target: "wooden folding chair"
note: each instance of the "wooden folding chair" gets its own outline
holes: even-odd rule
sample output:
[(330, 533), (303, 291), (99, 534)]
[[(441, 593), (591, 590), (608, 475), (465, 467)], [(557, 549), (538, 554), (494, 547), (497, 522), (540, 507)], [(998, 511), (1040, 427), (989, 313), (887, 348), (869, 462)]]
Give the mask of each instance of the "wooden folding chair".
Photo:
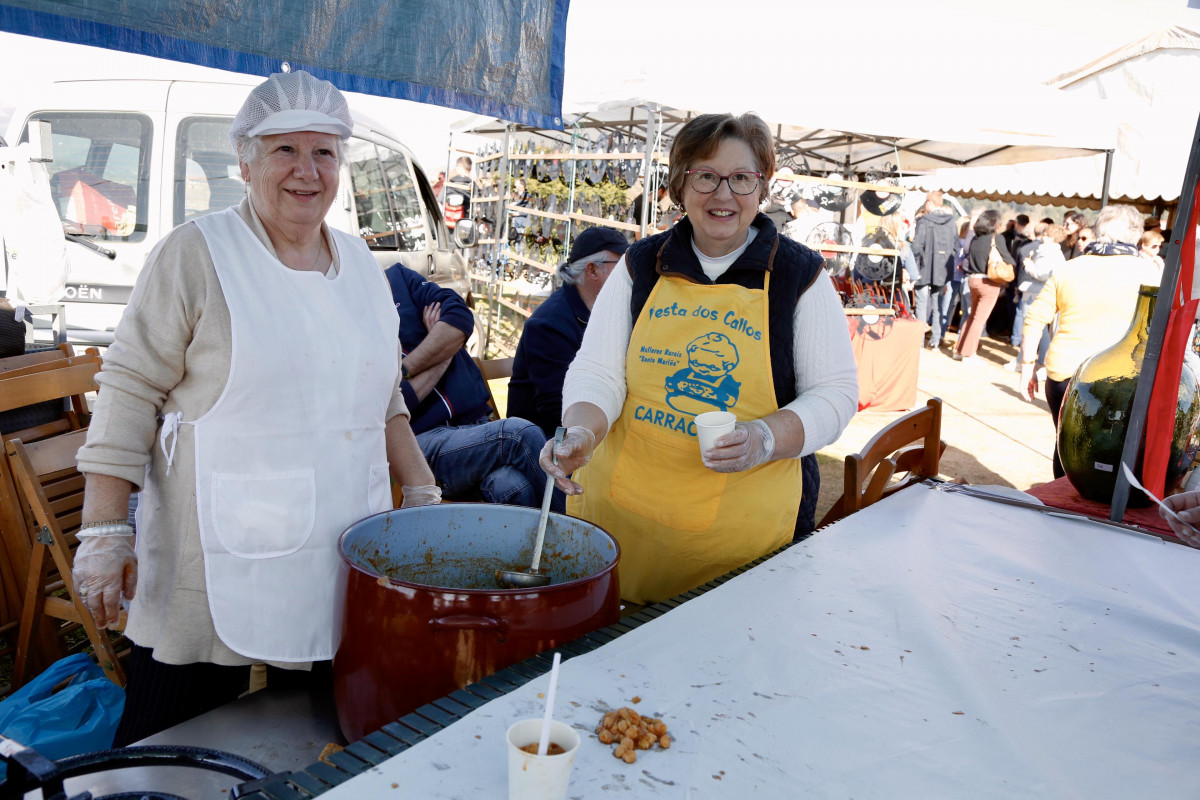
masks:
[(55, 360), (71, 357), (75, 355), (73, 347), (69, 344), (64, 343), (54, 348), (49, 348), (3, 358), (0, 358), (0, 375), (15, 370), (22, 369), (28, 366), (40, 364)]
[(504, 414), (498, 407), (491, 389), (490, 381), (511, 378), (513, 367), (514, 358), (488, 359), (481, 359), (477, 357), (473, 359), (480, 370), (485, 380), (489, 382), (489, 406), (491, 410), (491, 418), (494, 420), (502, 418)]
[[(71, 574), (74, 550), (79, 545), (76, 535), (81, 522), (85, 477), (75, 467), (77, 452), (86, 440), (87, 430), (80, 430), (29, 444), (13, 438), (6, 442), (6, 455), (20, 495), (34, 519), (35, 533), (27, 576), (14, 669), (14, 685), (19, 687), (25, 680), (34, 633), (45, 617), (82, 626), (94, 650), (99, 665), (113, 682), (123, 686), (125, 678), (114, 645), (107, 632), (99, 629), (77, 593)], [(123, 629), (125, 617), (123, 612), (117, 628)]]
[(94, 359), (100, 358), (99, 351), (96, 347), (88, 347), (83, 354), (77, 354), (71, 344), (62, 344), (55, 348), (30, 352), (23, 355), (0, 359), (0, 379), (35, 373), (60, 366), (63, 360)]
[[(0, 380), (12, 378), (93, 361), (99, 362), (99, 351), (95, 348), (89, 348), (83, 357), (76, 356), (71, 345), (63, 344), (55, 348), (27, 353), (22, 355), (0, 359)], [(50, 422), (59, 421), (64, 417), (62, 404), (54, 398), (25, 405), (12, 405), (27, 398), (7, 391), (0, 399), (0, 434), (12, 436), (19, 431), (25, 434), (30, 428)], [(86, 420), (88, 413), (86, 399), (82, 393), (71, 398), (71, 410), (82, 420)]]
[[(58, 356), (47, 361), (41, 353), (31, 354), (41, 357), (31, 361), (25, 356), (12, 357), (26, 362), (14, 364), (12, 358), (4, 360), (10, 368), (0, 372), (0, 413), (45, 404), (58, 405), (54, 415), (39, 414), (29, 416), (26, 421), (33, 425), (17, 430), (9, 430), (0, 436), (0, 440), (19, 438), (26, 444), (85, 427), (88, 417), (85, 393), (96, 389), (95, 375), (101, 369), (101, 360), (94, 349), (84, 356), (72, 356), (68, 347), (43, 352)], [(20, 501), (7, 458), (0, 452), (0, 595), (0, 634), (11, 647), (19, 622), (32, 549), (33, 518), (26, 505)], [(57, 640), (50, 636), (39, 636), (38, 651), (43, 660), (58, 657), (60, 650)]]
[[(66, 355), (51, 359), (42, 359), (21, 365), (9, 365), (6, 370), (0, 364), (0, 414), (43, 403), (70, 398), (70, 407), (54, 419), (49, 427), (39, 433), (39, 437), (80, 427), (89, 417), (85, 394), (98, 389), (93, 376), (101, 369), (102, 361), (96, 349), (91, 347), (83, 356)], [(4, 360), (26, 359), (30, 356), (18, 356)], [(47, 353), (61, 353), (63, 350), (54, 350)]]
[[(15, 637), (20, 615), (20, 593), (11, 557), (0, 559), (0, 658), (15, 655)], [(63, 344), (56, 347), (8, 357), (0, 358), (0, 378), (24, 374), (32, 369), (53, 368), (55, 364), (75, 355), (71, 345)], [(0, 531), (5, 525), (7, 520), (14, 519), (16, 504), (12, 483), (5, 464), (6, 460), (0, 452)], [(0, 430), (4, 430), (6, 417), (10, 418), (17, 415), (0, 412)]]
[(843, 494), (821, 520), (818, 527), (826, 525), (876, 502), (910, 485), (939, 474), (939, 463), (946, 444), (940, 440), (941, 398), (931, 398), (925, 407), (904, 415), (883, 428), (866, 444), (861, 452), (846, 456)]

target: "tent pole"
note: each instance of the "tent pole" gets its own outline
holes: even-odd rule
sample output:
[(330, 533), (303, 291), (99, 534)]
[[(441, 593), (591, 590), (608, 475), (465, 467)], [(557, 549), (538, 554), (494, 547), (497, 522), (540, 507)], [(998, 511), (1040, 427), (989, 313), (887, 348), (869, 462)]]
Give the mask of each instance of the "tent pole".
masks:
[[(851, 173), (850, 156), (848, 152), (844, 160), (844, 165), (842, 168), (842, 175), (845, 180), (853, 180), (853, 174)], [(844, 208), (839, 211), (839, 224), (844, 226), (846, 222), (846, 208)], [(857, 214), (857, 207), (856, 210), (856, 220), (858, 219)]]
[(496, 240), (493, 249), (493, 256), (488, 273), (488, 306), (489, 310), (483, 351), (485, 358), (490, 348), (493, 325), (492, 309), (498, 305), (494, 292), (496, 282), (502, 279), (505, 265), (502, 259), (504, 250), (508, 245), (508, 233), (511, 222), (507, 210), (508, 198), (511, 194), (510, 181), (515, 185), (515, 180), (509, 175), (510, 161), (511, 125), (505, 121), (503, 131), (502, 155), (499, 170), (500, 180), (497, 188), (500, 194)]
[[(571, 158), (568, 163), (570, 171), (568, 204), (567, 209), (568, 217), (563, 245), (563, 262), (569, 253), (572, 240), (574, 236), (574, 220), (570, 215), (576, 211), (576, 191), (577, 159)], [(578, 154), (578, 142), (580, 134), (579, 117), (573, 124), (571, 146), (571, 152), (573, 156)], [(551, 283), (552, 290), (555, 284)]]
[(1105, 164), (1101, 197), (1101, 208), (1107, 206), (1109, 202), (1109, 197), (1111, 177), (1113, 163), (1114, 151), (1110, 149), (1105, 151)]
[(659, 139), (659, 120), (655, 105), (651, 103), (646, 108), (646, 151), (642, 156), (642, 218), (636, 222), (641, 225), (640, 237), (646, 240), (646, 229), (653, 212), (650, 208), (650, 204), (654, 204), (654, 212), (658, 211), (658, 198), (653, 186), (658, 186), (658, 181), (653, 181), (649, 171), (655, 168), (654, 159), (654, 149)]
[(454, 134), (452, 131), (448, 137), (446, 156), (446, 164), (444, 173), (443, 184), (440, 194), (441, 196), (437, 198), (437, 201), (444, 204), (446, 190), (445, 186), (451, 173), (451, 169), (454, 156)]
[[(1195, 200), (1195, 188), (1200, 180), (1200, 120), (1198, 118), (1181, 191), (1176, 221), (1172, 228), (1172, 245), (1168, 251), (1142, 365), (1139, 375), (1122, 454), (1121, 461), (1132, 469), (1136, 463), (1152, 389), (1162, 349), (1169, 316), (1173, 308), (1178, 286), (1182, 258), (1181, 245), (1185, 238), (1186, 227), (1192, 224)], [(1117, 472), (1110, 517), (1114, 521), (1122, 521), (1130, 490), (1130, 486), (1121, 469)]]
[(645, 238), (647, 231), (647, 227), (650, 215), (650, 207), (652, 203), (657, 204), (657, 197), (652, 193), (651, 178), (651, 171), (653, 164), (653, 150), (656, 145), (658, 137), (658, 120), (656, 112), (657, 107), (652, 103), (646, 106), (647, 112), (645, 151), (643, 159), (643, 199), (641, 211), (641, 218), (637, 221), (640, 226), (640, 237)]

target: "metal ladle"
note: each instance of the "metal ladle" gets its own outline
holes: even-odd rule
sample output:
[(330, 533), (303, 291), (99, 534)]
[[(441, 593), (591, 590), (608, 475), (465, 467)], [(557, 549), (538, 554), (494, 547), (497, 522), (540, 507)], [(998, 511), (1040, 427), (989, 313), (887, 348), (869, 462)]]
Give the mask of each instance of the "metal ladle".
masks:
[[(535, 588), (548, 585), (552, 577), (539, 571), (550, 504), (554, 487), (554, 480), (548, 474), (543, 498), (530, 571), (524, 572), (498, 569), (495, 573), (498, 584), (503, 588)], [(557, 464), (556, 448), (562, 442), (566, 429), (560, 426), (556, 429), (553, 447), (551, 453), (553, 461)]]

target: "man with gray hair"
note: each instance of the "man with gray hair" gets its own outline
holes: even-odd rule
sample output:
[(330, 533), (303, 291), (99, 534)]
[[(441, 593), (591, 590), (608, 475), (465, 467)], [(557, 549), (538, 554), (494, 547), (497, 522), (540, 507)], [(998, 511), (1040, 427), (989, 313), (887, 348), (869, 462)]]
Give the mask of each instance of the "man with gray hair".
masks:
[[(1153, 263), (1139, 256), (1138, 244), (1143, 228), (1142, 215), (1131, 205), (1110, 205), (1101, 210), (1093, 227), (1096, 237), (1082, 255), (1057, 266), (1026, 312), (1020, 353), (1021, 373), (1019, 388), (1031, 402), (1037, 393), (1038, 383), (1034, 370), (1037, 359), (1037, 347), (1044, 329), (1058, 315), (1059, 322), (1045, 357), (1047, 403), (1055, 426), (1070, 379), (1084, 360), (1115, 343), (1127, 329), (1135, 309), (1141, 284), (1158, 286), (1162, 275)], [(1054, 478), (1062, 477), (1064, 473), (1055, 448), (1053, 459)]]
[(568, 368), (581, 344), (592, 306), (612, 270), (629, 246), (623, 234), (612, 228), (596, 226), (585, 230), (575, 238), (567, 262), (558, 268), (558, 276), (562, 285), (526, 320), (516, 353), (509, 388), (507, 415), (529, 420), (540, 426), (549, 438), (561, 422), (563, 382)]

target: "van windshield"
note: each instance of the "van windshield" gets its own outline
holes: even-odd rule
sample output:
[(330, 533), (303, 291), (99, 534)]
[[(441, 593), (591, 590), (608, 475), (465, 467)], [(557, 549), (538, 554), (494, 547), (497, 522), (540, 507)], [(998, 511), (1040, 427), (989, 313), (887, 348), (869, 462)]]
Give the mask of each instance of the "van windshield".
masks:
[[(146, 237), (152, 124), (148, 117), (140, 114), (109, 112), (86, 113), (70, 112), (39, 112), (29, 120), (50, 122), (54, 160), (47, 165), (51, 194), (67, 232), (80, 233), (101, 239), (136, 242)], [(28, 123), (20, 141), (29, 141)]]

